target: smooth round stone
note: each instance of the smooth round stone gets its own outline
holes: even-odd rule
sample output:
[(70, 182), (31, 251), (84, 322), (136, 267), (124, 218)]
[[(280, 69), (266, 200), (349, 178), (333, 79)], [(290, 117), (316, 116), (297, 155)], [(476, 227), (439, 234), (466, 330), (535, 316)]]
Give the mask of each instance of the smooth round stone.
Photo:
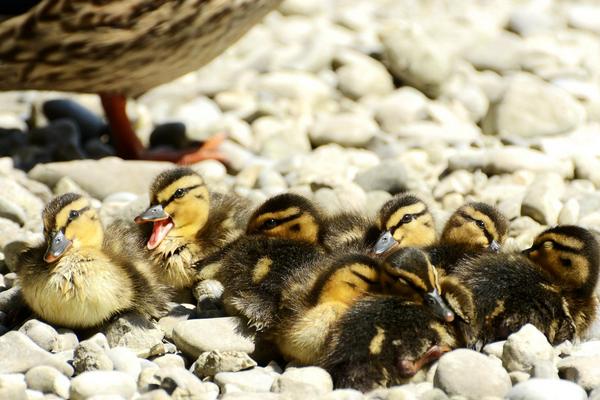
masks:
[(71, 381), (70, 396), (71, 400), (84, 400), (90, 397), (100, 395), (114, 395), (121, 396), (126, 399), (131, 399), (136, 391), (136, 382), (129, 374), (118, 371), (88, 371), (77, 376)]
[(176, 367), (185, 368), (185, 362), (184, 358), (176, 354), (167, 354), (155, 358), (151, 360), (161, 368)]
[(248, 331), (245, 323), (239, 317), (225, 317), (221, 318), (198, 319), (183, 321), (177, 324), (173, 330), (173, 339), (178, 348), (187, 356), (192, 359), (197, 359), (201, 353), (214, 350), (225, 351), (239, 351), (248, 353), (252, 353), (255, 349), (254, 338), (252, 333)]
[(168, 122), (156, 125), (150, 135), (149, 142), (150, 148), (164, 147), (164, 146), (177, 149), (184, 149), (188, 147), (189, 141), (186, 135), (186, 125), (180, 122)]
[(581, 387), (588, 391), (590, 391), (600, 386), (600, 356), (573, 356), (563, 359), (558, 363), (558, 367), (561, 377), (574, 382)]
[(272, 391), (283, 393), (298, 393), (302, 392), (316, 396), (328, 393), (333, 390), (333, 382), (329, 373), (323, 369), (318, 367), (311, 367), (295, 368), (291, 367), (286, 369), (284, 373), (280, 375), (274, 383)]
[(42, 349), (23, 333), (15, 331), (10, 331), (0, 337), (0, 374), (5, 373), (14, 373), (25, 372), (34, 366), (45, 365), (54, 367), (67, 376), (73, 376), (73, 368), (69, 365), (57, 355), (54, 355)]
[(511, 334), (504, 345), (503, 349), (502, 360), (503, 364), (508, 371), (521, 371), (530, 373), (533, 367), (537, 362), (546, 361), (554, 362), (554, 351), (544, 334), (532, 325), (528, 324), (521, 328), (518, 332)]
[(563, 380), (549, 379), (542, 379), (534, 378), (527, 381), (517, 384), (510, 390), (506, 396), (507, 400), (562, 400), (566, 399), (573, 400), (583, 400), (587, 399), (587, 394), (582, 388), (571, 382)]
[(419, 91), (409, 86), (405, 86), (384, 97), (375, 105), (375, 117), (377, 121), (381, 126), (383, 130), (390, 133), (394, 133), (400, 130), (405, 124), (425, 119), (428, 115), (427, 108), (428, 98)]
[(97, 138), (93, 138), (88, 140), (83, 144), (83, 148), (88, 157), (89, 158), (98, 160), (99, 159), (107, 157), (115, 157), (116, 153), (115, 149), (110, 145), (108, 143), (104, 143), (101, 139)]
[(0, 398), (4, 399), (17, 400), (28, 400), (26, 393), (26, 385), (23, 374), (0, 374)]
[(199, 356), (194, 365), (194, 372), (198, 377), (213, 376), (220, 372), (235, 372), (254, 367), (258, 364), (244, 352), (230, 351), (225, 352), (215, 351), (203, 353)]
[(319, 396), (319, 400), (363, 400), (364, 396), (361, 392), (353, 389), (338, 389), (331, 392)]
[(215, 375), (214, 382), (220, 387), (222, 395), (223, 394), (242, 391), (247, 392), (269, 392), (278, 374), (266, 371), (262, 368), (256, 367), (247, 371), (231, 372), (222, 372)]
[(376, 166), (360, 173), (355, 177), (354, 182), (361, 186), (366, 191), (371, 191), (378, 190), (385, 191), (393, 195), (401, 192), (407, 190), (407, 182), (408, 178), (405, 166), (403, 162), (392, 160), (385, 160)]
[(508, 374), (499, 362), (474, 351), (465, 349), (458, 349), (446, 354), (440, 358), (434, 378), (434, 386), (442, 390), (450, 395), (461, 395), (471, 399), (479, 399), (486, 396), (504, 397), (511, 388), (511, 380)]
[(312, 143), (316, 146), (331, 143), (336, 143), (343, 146), (352, 147), (365, 147), (368, 143), (378, 131), (378, 125), (367, 115), (363, 115), (356, 113), (339, 113), (337, 114), (324, 114), (318, 115), (315, 122), (309, 130), (309, 136)]
[(355, 55), (352, 61), (342, 66), (335, 71), (338, 76), (338, 84), (340, 91), (350, 98), (357, 99), (369, 95), (383, 95), (391, 92), (394, 87), (392, 77), (383, 65), (377, 61), (371, 58), (358, 53), (361, 56)]
[(28, 321), (22, 325), (19, 331), (25, 334), (39, 346), (46, 351), (52, 351), (57, 349), (59, 340), (59, 336), (56, 330), (49, 325), (38, 320), (33, 319)]
[(119, 371), (127, 373), (134, 378), (137, 382), (137, 379), (141, 371), (141, 367), (138, 359), (135, 353), (131, 350), (125, 347), (115, 347), (107, 351), (106, 354), (109, 357), (113, 364), (114, 370)]
[(521, 214), (532, 218), (541, 224), (546, 225), (555, 225), (563, 205), (560, 199), (565, 190), (565, 185), (561, 175), (554, 173), (544, 173), (538, 175), (526, 191), (521, 208)]
[(70, 383), (69, 379), (53, 367), (45, 366), (38, 366), (31, 369), (26, 373), (25, 378), (28, 388), (45, 393), (53, 393), (64, 398), (68, 398), (69, 395)]
[(153, 347), (161, 344), (164, 337), (164, 332), (155, 325), (136, 313), (132, 312), (123, 315), (113, 322), (108, 325), (105, 329), (106, 338), (111, 347), (115, 347), (119, 346), (126, 347), (132, 350), (139, 356), (147, 356)]

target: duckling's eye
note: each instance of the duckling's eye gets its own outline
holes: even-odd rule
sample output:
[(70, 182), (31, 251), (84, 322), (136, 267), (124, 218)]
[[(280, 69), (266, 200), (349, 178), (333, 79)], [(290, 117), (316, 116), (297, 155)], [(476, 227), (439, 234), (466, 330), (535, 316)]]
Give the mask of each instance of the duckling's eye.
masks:
[(263, 229), (271, 229), (277, 226), (277, 221), (274, 219), (268, 219), (262, 224)]
[(78, 211), (76, 210), (71, 210), (69, 213), (69, 217), (68, 217), (70, 221), (74, 220), (75, 219), (80, 215)]
[(411, 214), (407, 214), (405, 215), (404, 215), (401, 221), (401, 222), (405, 224), (411, 222), (413, 219), (413, 215)]
[(561, 256), (560, 261), (563, 266), (564, 267), (568, 268), (572, 266), (572, 262), (571, 260), (567, 258), (562, 258)]
[(185, 194), (185, 190), (181, 188), (180, 188), (176, 190), (174, 194), (173, 193), (174, 198), (182, 198)]
[(426, 296), (425, 298), (425, 302), (429, 305), (433, 305), (435, 302), (433, 298), (429, 296)]
[(477, 226), (482, 229), (485, 229), (485, 225), (483, 221), (479, 220), (477, 220), (475, 221)]

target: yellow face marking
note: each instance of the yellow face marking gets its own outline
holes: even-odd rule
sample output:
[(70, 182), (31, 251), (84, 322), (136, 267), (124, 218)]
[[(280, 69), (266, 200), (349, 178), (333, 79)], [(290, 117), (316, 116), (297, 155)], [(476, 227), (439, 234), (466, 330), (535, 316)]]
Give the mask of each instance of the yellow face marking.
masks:
[(250, 222), (250, 224), (254, 229), (258, 229), (263, 223), (270, 219), (279, 220), (285, 219), (294, 215), (301, 214), (301, 210), (297, 207), (291, 207), (281, 211), (276, 212), (272, 212), (261, 214), (256, 216), (255, 220)]
[(252, 282), (256, 284), (260, 283), (267, 275), (269, 272), (273, 262), (270, 258), (266, 257), (262, 257), (256, 264), (253, 271)]
[(400, 277), (410, 282), (417, 287), (425, 292), (427, 292), (427, 286), (423, 280), (422, 279), (422, 278), (415, 274), (414, 273), (403, 270), (398, 270), (396, 274)]
[[(55, 228), (58, 230), (63, 230), (66, 238), (72, 241), (72, 247), (75, 249), (82, 247), (88, 247), (101, 248), (104, 236), (103, 228), (96, 211), (90, 205), (89, 201), (85, 198), (80, 198), (66, 206), (58, 212), (55, 218)], [(88, 209), (80, 213), (78, 217), (69, 222), (69, 215), (71, 211), (78, 211), (88, 207)]]
[(399, 247), (422, 247), (430, 245), (435, 242), (435, 232), (432, 215), (428, 214), (425, 214), (418, 217), (409, 223), (401, 225), (394, 231), (393, 236), (398, 243)]
[(376, 355), (380, 354), (382, 350), (382, 346), (385, 339), (385, 331), (382, 327), (377, 326), (375, 327), (377, 332), (370, 342), (369, 348), (370, 354), (375, 355)]
[(331, 275), (323, 287), (319, 299), (319, 303), (332, 302), (338, 302), (349, 305), (369, 291), (371, 287), (371, 283), (362, 279), (359, 275), (366, 277), (369, 281), (377, 282), (379, 278), (378, 271), (367, 265), (356, 263), (339, 269)]
[(152, 199), (155, 194), (158, 202), (161, 203), (166, 201), (170, 199), (177, 189), (200, 185), (205, 187), (205, 182), (200, 176), (196, 175), (186, 175), (175, 181), (166, 187), (162, 189), (159, 193), (150, 193)]
[(405, 215), (410, 214), (417, 214), (422, 212), (426, 210), (426, 206), (421, 203), (417, 203), (402, 207), (397, 210), (390, 216), (386, 222), (386, 229), (389, 229), (397, 225), (402, 219)]

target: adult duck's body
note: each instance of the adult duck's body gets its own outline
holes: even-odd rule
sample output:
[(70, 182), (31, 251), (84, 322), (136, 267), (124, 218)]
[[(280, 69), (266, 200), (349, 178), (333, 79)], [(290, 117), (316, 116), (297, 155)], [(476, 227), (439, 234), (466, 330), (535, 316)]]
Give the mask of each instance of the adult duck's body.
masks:
[[(179, 160), (183, 154), (152, 153), (145, 151), (130, 125), (125, 111), (126, 97), (136, 97), (153, 88), (199, 68), (209, 62), (237, 40), (267, 13), (279, 4), (281, 0), (43, 0), (27, 2), (32, 8), (0, 5), (0, 15), (9, 14), (9, 18), (0, 21), (0, 90), (52, 90), (99, 93), (108, 120), (110, 124), (117, 153), (124, 158), (149, 158)], [(184, 161), (192, 162), (215, 155), (214, 143), (206, 143), (204, 149), (188, 155)]]

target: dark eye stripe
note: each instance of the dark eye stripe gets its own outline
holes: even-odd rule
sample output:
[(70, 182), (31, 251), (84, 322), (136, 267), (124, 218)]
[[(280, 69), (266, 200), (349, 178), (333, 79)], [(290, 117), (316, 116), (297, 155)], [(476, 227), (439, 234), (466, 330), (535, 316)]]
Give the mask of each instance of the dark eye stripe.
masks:
[[(423, 215), (427, 214), (427, 210), (424, 210), (418, 213), (410, 214), (411, 216), (412, 214), (412, 218), (411, 221), (406, 223), (402, 221), (402, 218), (400, 220), (391, 230), (392, 235), (394, 234), (396, 230), (402, 226), (415, 220), (419, 217)], [(403, 217), (404, 219), (404, 216), (409, 215), (409, 214), (405, 214)]]
[[(169, 199), (161, 203), (162, 206), (165, 207), (177, 198), (176, 195), (177, 189)], [(183, 190), (183, 195), (187, 194), (190, 191), (203, 185), (195, 185), (183, 188), (178, 188), (178, 190), (181, 189)]]
[[(271, 218), (266, 221), (262, 224), (260, 229), (271, 229), (284, 223), (288, 222), (297, 218), (301, 216), (303, 214), (301, 213), (297, 213), (281, 219)], [(270, 228), (266, 228), (264, 225), (269, 221), (271, 220), (271, 219), (275, 221), (276, 225)]]
[(476, 222), (480, 221), (472, 217), (464, 212), (459, 212), (459, 215), (468, 220), (475, 223), (478, 228), (482, 230), (488, 242), (488, 245), (490, 242), (491, 244), (494, 239), (493, 235), (491, 234), (485, 226), (485, 224), (484, 223), (484, 227), (480, 227)]
[(544, 240), (533, 246), (530, 248), (532, 252), (533, 251), (537, 250), (541, 247), (542, 247), (544, 242), (550, 242), (553, 244), (553, 248), (567, 253), (576, 254), (576, 255), (581, 253), (581, 249), (577, 249), (564, 245), (563, 245), (553, 240)]
[(71, 219), (70, 216), (67, 220), (66, 224), (64, 225), (64, 229), (66, 229), (69, 225), (70, 223), (74, 221), (82, 214), (86, 211), (90, 209), (89, 205), (78, 210), (73, 210), (76, 211), (80, 214), (76, 217)]

